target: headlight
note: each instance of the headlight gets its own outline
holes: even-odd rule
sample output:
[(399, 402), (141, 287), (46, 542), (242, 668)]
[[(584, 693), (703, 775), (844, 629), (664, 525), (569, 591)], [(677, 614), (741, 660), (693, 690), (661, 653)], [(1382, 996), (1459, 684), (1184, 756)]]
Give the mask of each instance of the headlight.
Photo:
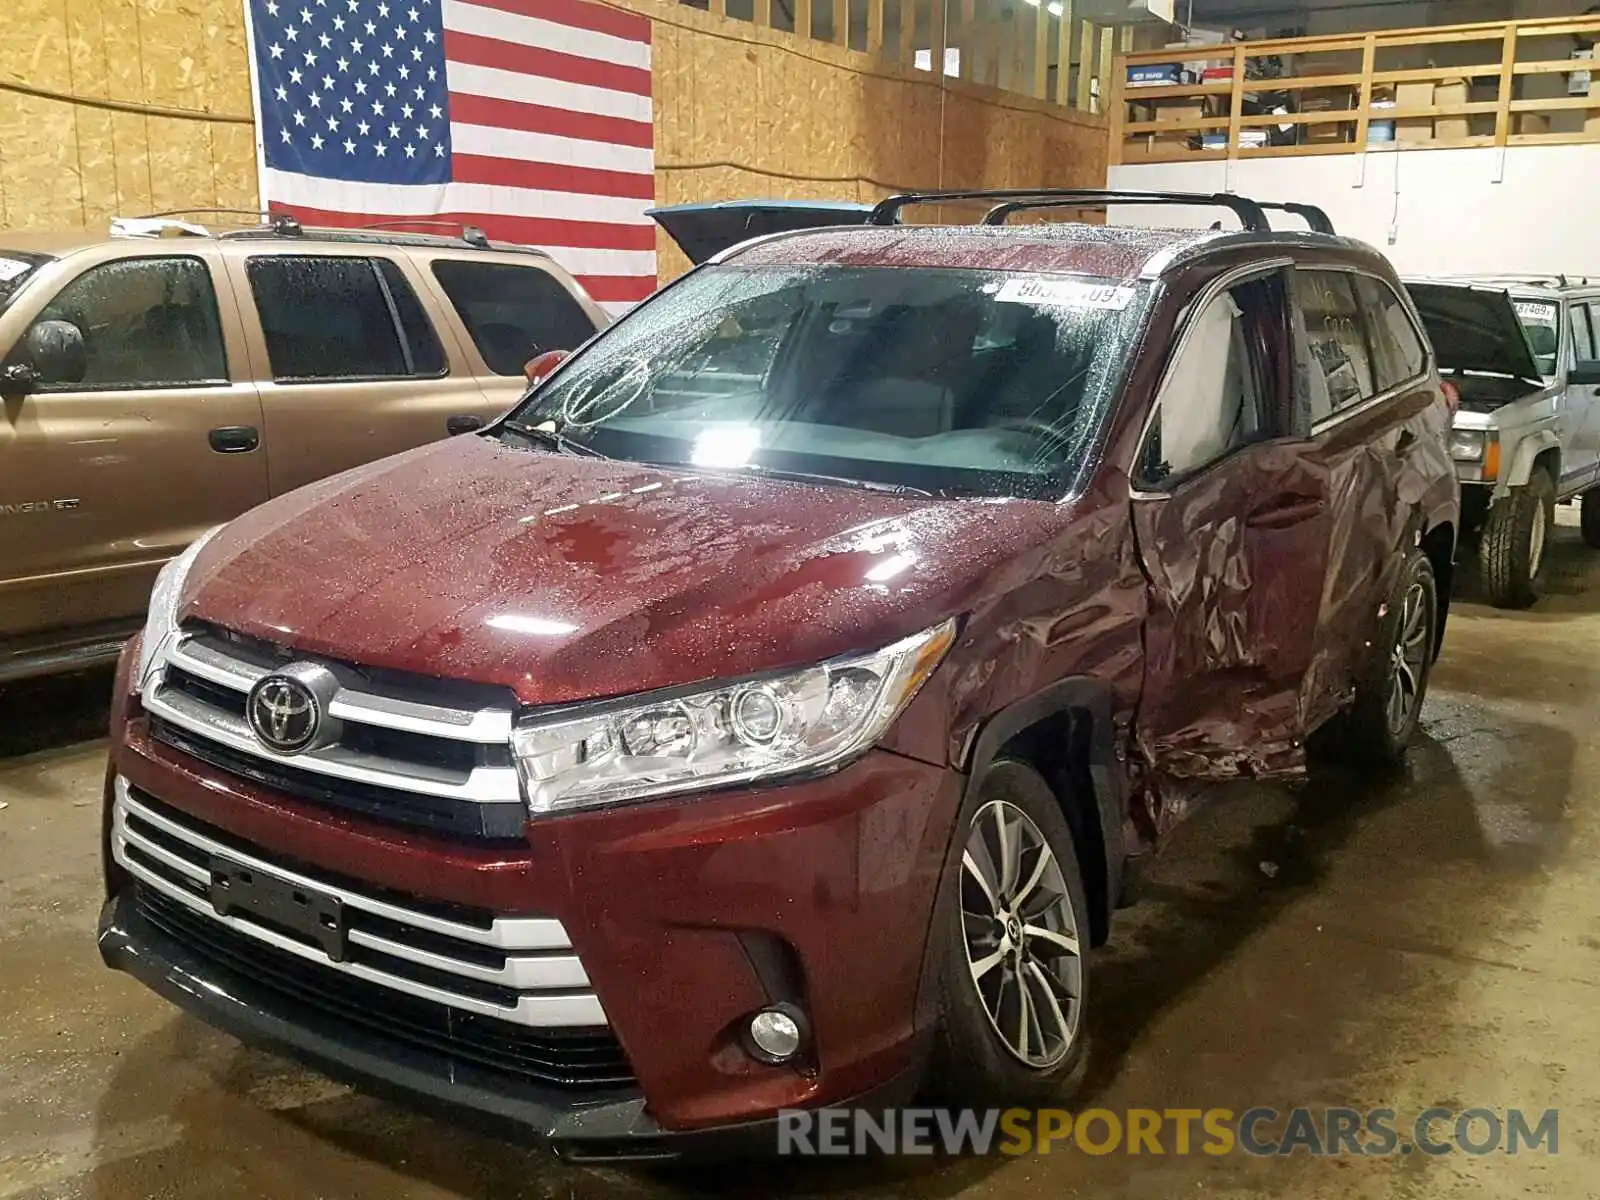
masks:
[(142, 691), (149, 670), (176, 632), (176, 606), (189, 570), (205, 545), (222, 526), (217, 526), (207, 531), (190, 544), (182, 553), (167, 563), (160, 571), (153, 586), (142, 639), (140, 656), (134, 678), (136, 688)]
[(626, 703), (587, 707), (518, 727), (511, 738), (530, 812), (535, 815), (606, 806), (703, 788), (829, 769), (845, 764), (881, 737), (943, 658), (955, 638), (956, 622), (948, 621), (875, 653), (838, 659), (795, 672), (688, 691), (665, 692)]
[(1449, 451), (1453, 460), (1468, 462), (1481, 462), (1484, 457), (1486, 436), (1482, 430), (1470, 430), (1452, 429), (1449, 439)]

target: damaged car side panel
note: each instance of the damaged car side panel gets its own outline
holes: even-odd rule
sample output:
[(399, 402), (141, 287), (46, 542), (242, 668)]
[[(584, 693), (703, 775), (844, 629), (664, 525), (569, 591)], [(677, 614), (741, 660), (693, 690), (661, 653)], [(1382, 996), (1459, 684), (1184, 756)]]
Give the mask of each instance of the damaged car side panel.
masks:
[[(1444, 437), (1448, 424), (1433, 363), (1414, 315), (1394, 282), (1362, 273), (1363, 260), (1335, 256), (1277, 264), (1210, 262), (1169, 285), (1170, 309), (1181, 310), (1160, 388), (1132, 447), (1131, 517), (1149, 590), (1144, 679), (1133, 736), (1136, 761), (1146, 770), (1137, 823), (1153, 839), (1179, 820), (1205, 780), (1291, 776), (1304, 771), (1307, 736), (1348, 707), (1360, 682), (1374, 670), (1370, 648), (1411, 548), (1424, 544), (1439, 580), (1448, 588), (1458, 502)], [(1303, 297), (1310, 283), (1328, 280), (1350, 291), (1347, 314), (1329, 318)], [(1392, 329), (1365, 329), (1360, 306), (1380, 297)]]

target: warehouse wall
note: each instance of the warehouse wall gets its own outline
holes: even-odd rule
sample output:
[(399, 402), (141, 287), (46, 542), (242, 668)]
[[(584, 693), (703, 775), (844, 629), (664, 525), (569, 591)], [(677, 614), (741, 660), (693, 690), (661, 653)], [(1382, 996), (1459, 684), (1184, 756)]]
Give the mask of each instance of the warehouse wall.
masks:
[[(860, 53), (676, 7), (655, 25), (657, 200), (665, 204), (754, 195), (784, 198), (837, 198), (871, 200), (909, 188), (1032, 186), (1103, 186), (1109, 136), (1104, 119), (1011, 94), (917, 72), (901, 74)], [(661, 278), (668, 278), (683, 267), (683, 260), (662, 236)]]
[[(920, 72), (902, 74), (861, 53), (650, 0), (623, 0), (656, 21), (654, 49), (657, 199), (664, 203), (745, 196), (873, 198), (904, 187), (1103, 184), (1108, 136), (1102, 119)], [(241, 0), (13, 0), (0, 41), (0, 228), (99, 226), (112, 215), (185, 207), (255, 207), (255, 163)], [(684, 264), (664, 243), (661, 276), (674, 275)], [(118, 110), (118, 106), (155, 106), (155, 113)], [(175, 110), (201, 119), (160, 115)]]
[[(1501, 170), (1497, 149), (1428, 150), (1311, 157), (1113, 166), (1110, 183), (1121, 188), (1212, 192), (1228, 190), (1266, 200), (1311, 202), (1326, 208), (1338, 231), (1371, 243), (1384, 251), (1402, 273), (1482, 273), (1561, 272), (1600, 276), (1600, 239), (1595, 238), (1592, 197), (1600, 193), (1600, 158), (1592, 145), (1510, 147)], [(1114, 220), (1204, 227), (1216, 219), (1214, 211), (1178, 209), (1125, 209)]]
[[(251, 206), (255, 201), (254, 158), (241, 0), (11, 0), (0, 39), (0, 227), (41, 227), (98, 224), (112, 214), (190, 205)], [(245, 117), (245, 122), (181, 119), (116, 110), (118, 104)], [(16, 85), (89, 101), (77, 104), (13, 90)]]

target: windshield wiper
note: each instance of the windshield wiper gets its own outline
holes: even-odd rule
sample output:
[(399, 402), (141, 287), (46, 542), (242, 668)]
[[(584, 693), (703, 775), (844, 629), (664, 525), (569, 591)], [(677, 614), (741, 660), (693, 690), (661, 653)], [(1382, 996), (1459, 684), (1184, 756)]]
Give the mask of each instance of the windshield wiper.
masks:
[(849, 487), (861, 490), (932, 497), (939, 494), (930, 490), (910, 485), (897, 484), (818, 473), (772, 468), (756, 465), (731, 469), (762, 477)]
[(583, 443), (576, 441), (559, 430), (553, 421), (546, 421), (537, 426), (531, 426), (519, 421), (508, 419), (500, 423), (503, 427), (535, 444), (557, 451), (604, 459), (609, 457)]

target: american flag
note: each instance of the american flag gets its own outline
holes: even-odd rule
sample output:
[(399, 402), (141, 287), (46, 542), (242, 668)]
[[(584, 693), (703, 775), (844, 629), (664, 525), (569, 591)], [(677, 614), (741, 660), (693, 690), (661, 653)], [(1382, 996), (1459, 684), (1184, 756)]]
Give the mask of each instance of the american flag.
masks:
[(655, 229), (646, 214), (654, 194), (649, 19), (582, 0), (247, 0), (263, 204), (310, 224), (353, 226), (407, 218), (452, 220), (481, 227), (491, 238), (545, 248), (606, 308), (616, 313), (648, 295), (656, 286)]

